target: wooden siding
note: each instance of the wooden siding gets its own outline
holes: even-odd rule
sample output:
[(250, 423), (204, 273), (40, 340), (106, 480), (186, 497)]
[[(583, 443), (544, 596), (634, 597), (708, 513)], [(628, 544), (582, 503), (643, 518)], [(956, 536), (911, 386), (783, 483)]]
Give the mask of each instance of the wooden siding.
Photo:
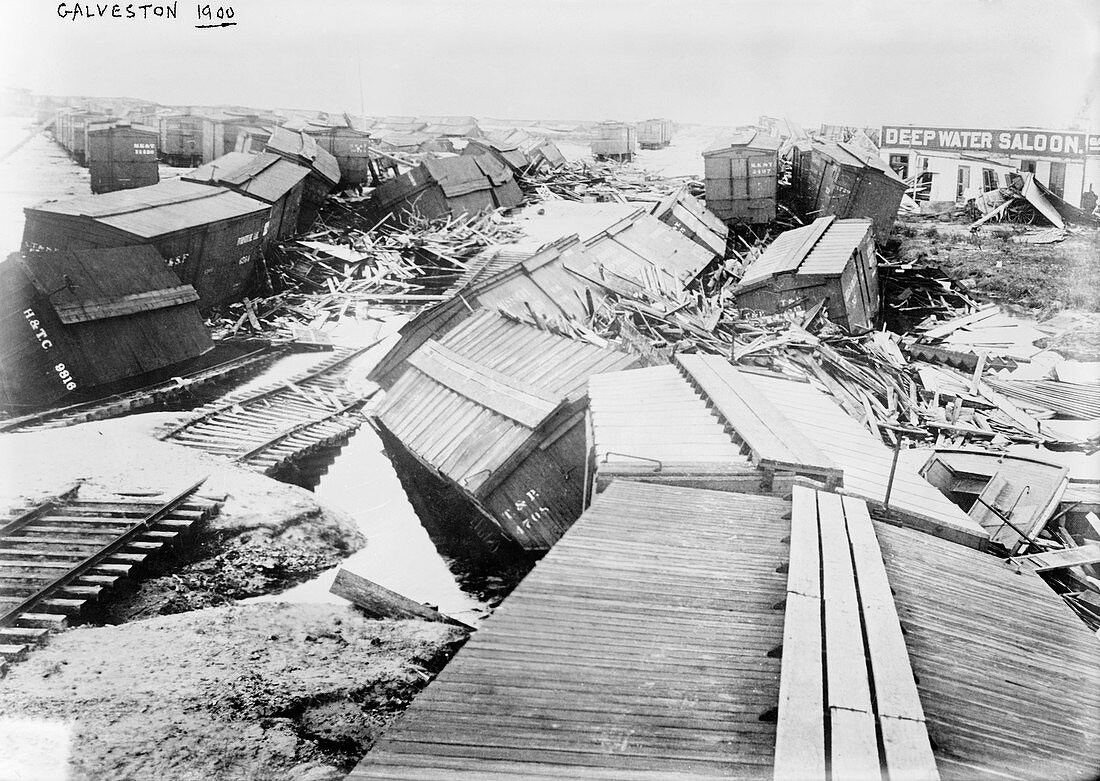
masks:
[(158, 152), (159, 138), (156, 129), (124, 124), (90, 125), (87, 129), (87, 149), (86, 158), (91, 180), (91, 191), (96, 194), (153, 185), (159, 182)]
[(391, 387), (408, 356), (432, 336), (440, 337), (480, 308), (500, 311), (521, 318), (535, 317), (543, 322), (568, 328), (567, 321), (587, 319), (587, 299), (598, 305), (604, 298), (601, 287), (587, 282), (570, 269), (589, 265), (584, 249), (574, 236), (528, 254), (499, 247), (493, 249), (494, 257), (483, 257), (485, 275), (471, 275), (468, 282), (459, 281), (451, 298), (419, 313), (400, 329), (401, 338), (373, 368), (368, 378), (385, 388)]
[[(738, 370), (721, 357), (697, 356), (723, 377), (737, 376), (754, 389), (777, 411), (776, 425), (788, 432), (796, 432), (800, 440), (807, 440), (822, 454), (843, 471), (843, 491), (881, 506), (885, 499), (893, 452), (849, 415), (827, 395), (808, 383), (775, 375)], [(972, 547), (984, 547), (988, 542), (988, 534), (973, 520), (903, 461), (899, 460), (890, 499), (890, 517), (897, 521)], [(728, 422), (741, 437), (744, 418), (735, 414)], [(796, 443), (790, 450), (797, 454), (799, 447)]]
[(874, 522), (898, 612), (942, 778), (963, 781), (976, 778), (1091, 779), (1100, 765), (1100, 672), (1096, 637), (1044, 581), (1029, 573), (1017, 574), (1000, 559), (907, 529)]
[(602, 494), (351, 773), (348, 779), (588, 779), (654, 781), (763, 777), (770, 774), (776, 725), (766, 717), (778, 701), (780, 659), (769, 653), (782, 642), (785, 574), (776, 570), (787, 560), (788, 504), (775, 498), (618, 482)]
[[(545, 550), (577, 516), (560, 514), (559, 508), (580, 508), (569, 494), (583, 495), (583, 448), (575, 448), (571, 427), (581, 426), (587, 377), (596, 373), (625, 368), (637, 362), (637, 357), (603, 349), (515, 322), (489, 311), (481, 311), (442, 336), (438, 342), (429, 341), (414, 353), (377, 412), (378, 421), (415, 456), (442, 477), (483, 507), (507, 537), (526, 547)], [(538, 504), (518, 509), (532, 511), (519, 521), (502, 511), (505, 505), (523, 501), (522, 494), (532, 490), (539, 493)], [(516, 481), (506, 482), (519, 469), (527, 470)], [(559, 448), (552, 446), (565, 437)]]
[(718, 141), (703, 151), (707, 208), (729, 224), (761, 224), (774, 220), (776, 213), (776, 201), (779, 140), (755, 131), (747, 131), (731, 138)]
[(591, 434), (592, 475), (596, 492), (603, 491), (614, 478), (653, 483), (753, 493), (760, 491), (765, 480), (733, 440), (724, 423), (674, 366), (657, 366), (596, 375), (589, 378), (589, 423)]
[(696, 198), (689, 194), (685, 187), (659, 204), (654, 211), (654, 215), (661, 221), (694, 241), (717, 257), (722, 258), (725, 254), (729, 229), (718, 217)]

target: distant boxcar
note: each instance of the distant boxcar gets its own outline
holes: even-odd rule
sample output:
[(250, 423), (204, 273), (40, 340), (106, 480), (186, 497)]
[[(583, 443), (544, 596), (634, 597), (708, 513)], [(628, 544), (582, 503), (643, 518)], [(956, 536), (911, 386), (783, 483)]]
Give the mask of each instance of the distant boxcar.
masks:
[(22, 248), (24, 252), (115, 247), (149, 243), (154, 245), (183, 283), (193, 285), (200, 297), (200, 306), (207, 308), (237, 298), (249, 284), (255, 261), (262, 248), (263, 226), (271, 211), (266, 203), (222, 188), (175, 180), (148, 187), (45, 203), (24, 210), (26, 219)]
[(798, 143), (794, 152), (793, 186), (798, 207), (804, 218), (811, 219), (824, 216), (844, 218), (870, 218), (874, 224), (875, 239), (882, 243), (889, 237), (906, 186), (902, 179), (883, 161), (843, 142), (839, 143), (814, 141)]
[(145, 374), (201, 355), (214, 347), (196, 307), (198, 295), (192, 286), (180, 282), (151, 244), (117, 248), (13, 254), (0, 267), (0, 405), (13, 411), (48, 404), (66, 396)]
[(639, 146), (644, 149), (659, 149), (669, 146), (673, 133), (674, 124), (671, 120), (663, 119), (648, 119), (637, 124)]
[(171, 166), (180, 167), (192, 167), (202, 162), (204, 117), (198, 114), (182, 113), (161, 116), (159, 120), (161, 155), (164, 162)]
[(727, 223), (752, 225), (768, 223), (775, 218), (778, 169), (778, 153), (781, 143), (779, 139), (754, 130), (748, 130), (715, 142), (703, 152), (707, 208)]
[(377, 182), (377, 174), (370, 153), (370, 133), (344, 126), (321, 126), (310, 124), (303, 128), (304, 132), (315, 140), (319, 147), (333, 156), (338, 164), (341, 177), (340, 186), (351, 186)]
[(626, 123), (613, 121), (604, 121), (597, 126), (597, 137), (591, 142), (591, 152), (597, 160), (613, 159), (622, 162), (628, 162), (632, 160), (637, 148), (637, 132), (634, 126)]
[(89, 124), (86, 131), (86, 156), (91, 179), (91, 192), (97, 194), (148, 186), (159, 183), (158, 145), (160, 136), (155, 128), (125, 122)]

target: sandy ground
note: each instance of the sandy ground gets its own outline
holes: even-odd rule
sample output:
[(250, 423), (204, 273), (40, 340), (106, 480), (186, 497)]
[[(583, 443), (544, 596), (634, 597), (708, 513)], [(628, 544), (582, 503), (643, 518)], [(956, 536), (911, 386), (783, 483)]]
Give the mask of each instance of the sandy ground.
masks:
[(442, 623), (370, 621), (351, 608), (319, 605), (264, 604), (225, 607), (139, 621), (118, 627), (83, 627), (59, 634), (0, 681), (0, 778), (83, 781), (325, 781), (341, 778), (371, 745), (382, 728), (443, 665), (466, 635)]
[(333, 566), (366, 543), (353, 520), (344, 513), (321, 505), (311, 492), (275, 481), (198, 451), (154, 439), (154, 433), (180, 419), (177, 413), (157, 413), (86, 424), (68, 428), (0, 436), (0, 503), (15, 508), (52, 494), (75, 481), (84, 480), (79, 496), (88, 497), (129, 490), (155, 490), (173, 494), (206, 475), (200, 494), (226, 497), (219, 514), (210, 520), (181, 559), (159, 559), (154, 566), (159, 567), (111, 600), (109, 618), (118, 621), (221, 604), (230, 600), (283, 590)]

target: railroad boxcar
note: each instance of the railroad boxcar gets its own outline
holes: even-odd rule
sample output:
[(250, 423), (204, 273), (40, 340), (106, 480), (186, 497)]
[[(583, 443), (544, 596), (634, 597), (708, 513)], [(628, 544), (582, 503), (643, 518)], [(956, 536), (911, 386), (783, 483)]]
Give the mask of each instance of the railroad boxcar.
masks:
[(515, 174), (521, 174), (526, 171), (532, 162), (527, 155), (517, 144), (505, 141), (495, 140), (487, 139), (470, 139), (462, 152), (463, 155), (490, 155), (506, 166)]
[(872, 329), (879, 307), (879, 289), (872, 221), (868, 219), (839, 220), (834, 217), (821, 217), (810, 225), (784, 232), (748, 267), (734, 291), (739, 307), (770, 313), (792, 310), (803, 314), (823, 301), (830, 320), (850, 332), (859, 333)]
[(591, 142), (591, 153), (598, 160), (616, 160), (622, 162), (628, 162), (632, 160), (637, 148), (637, 131), (634, 126), (623, 122), (611, 121), (600, 122), (596, 129), (597, 137)]
[(270, 205), (270, 216), (263, 229), (265, 244), (286, 239), (295, 234), (301, 201), (309, 169), (271, 153), (250, 154), (242, 152), (231, 152), (184, 175), (183, 181), (222, 186)]
[(233, 148), (225, 150), (227, 154), (232, 151), (250, 153), (256, 153), (263, 152), (274, 128), (267, 126), (246, 126), (239, 126), (236, 131), (236, 138)]
[(503, 538), (527, 550), (546, 550), (554, 544), (583, 511), (584, 492), (586, 380), (593, 374), (636, 366), (641, 357), (599, 347), (514, 321), (494, 312), (482, 309), (438, 339), (425, 341), (408, 359), (408, 365), (379, 408), (375, 420), (430, 471), (463, 494), (489, 521), (477, 529), (490, 544)]
[(344, 126), (325, 126), (314, 124), (309, 124), (301, 129), (316, 141), (319, 147), (333, 156), (337, 161), (341, 177), (340, 186), (352, 186), (378, 182), (378, 177), (374, 162), (370, 154), (370, 133)]
[(159, 183), (158, 145), (159, 135), (155, 128), (124, 122), (88, 124), (86, 132), (86, 153), (91, 182), (91, 192), (97, 194), (152, 185)]
[(194, 167), (202, 162), (204, 142), (204, 116), (188, 112), (163, 115), (159, 119), (160, 146), (162, 159), (168, 165), (178, 167)]
[(755, 225), (769, 222), (775, 218), (778, 171), (778, 151), (781, 145), (781, 140), (755, 130), (748, 130), (715, 142), (703, 152), (707, 208), (727, 223)]
[(143, 244), (117, 248), (15, 253), (0, 266), (0, 403), (14, 409), (24, 406), (42, 406), (69, 395), (83, 396), (85, 391), (186, 361), (214, 348), (197, 308), (198, 294), (190, 284), (182, 284), (153, 246)]
[(500, 206), (509, 207), (518, 205), (522, 200), (522, 193), (506, 167), (488, 154), (425, 160), (421, 165), (385, 182), (373, 192), (370, 204), (372, 219), (379, 219), (392, 212), (399, 221), (409, 214), (417, 214), (430, 218), (468, 214), (472, 215)]
[(264, 151), (276, 154), (290, 161), (309, 169), (301, 202), (297, 226), (298, 232), (304, 232), (312, 225), (327, 197), (339, 183), (341, 176), (339, 165), (335, 157), (319, 146), (314, 138), (300, 131), (293, 131), (280, 127), (275, 127)]
[(798, 143), (794, 149), (793, 186), (797, 206), (803, 217), (809, 219), (825, 216), (835, 216), (839, 218), (870, 218), (873, 222), (876, 241), (885, 242), (891, 232), (906, 186), (902, 179), (883, 161), (845, 143), (812, 141)]
[(205, 309), (234, 299), (246, 289), (262, 247), (263, 226), (269, 217), (270, 206), (255, 199), (223, 188), (175, 180), (148, 187), (45, 203), (24, 209), (25, 221), (22, 250), (26, 252), (115, 247), (153, 243), (182, 282), (193, 285), (200, 297), (200, 306)]
[(674, 124), (671, 120), (663, 119), (648, 119), (637, 124), (638, 145), (643, 149), (659, 149), (669, 146), (673, 134)]

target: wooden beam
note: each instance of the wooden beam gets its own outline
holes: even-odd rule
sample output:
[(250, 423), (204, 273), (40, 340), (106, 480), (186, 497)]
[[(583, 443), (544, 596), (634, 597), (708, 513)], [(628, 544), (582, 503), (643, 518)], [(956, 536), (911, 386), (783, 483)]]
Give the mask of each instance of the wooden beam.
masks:
[(471, 629), (473, 628), (436, 610), (377, 584), (341, 567), (329, 591), (334, 594), (350, 601), (373, 618), (402, 619), (418, 619), (451, 624)]

